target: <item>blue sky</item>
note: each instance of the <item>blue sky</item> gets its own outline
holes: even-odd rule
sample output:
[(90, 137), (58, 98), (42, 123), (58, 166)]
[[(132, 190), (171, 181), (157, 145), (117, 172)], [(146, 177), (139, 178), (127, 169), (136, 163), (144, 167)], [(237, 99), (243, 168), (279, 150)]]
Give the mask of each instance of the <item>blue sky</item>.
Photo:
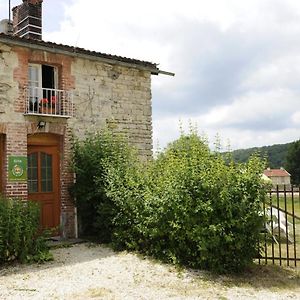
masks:
[[(56, 42), (78, 46), (97, 51), (151, 61), (159, 64), (160, 69), (176, 73), (175, 77), (161, 76), (152, 76), (154, 144), (163, 147), (179, 135), (179, 121), (186, 127), (192, 122), (213, 141), (215, 135), (220, 135), (224, 145), (230, 143), (232, 149), (289, 142), (300, 138), (300, 2), (295, 0), (188, 0), (184, 1), (172, 0), (159, 1), (117, 0), (104, 1), (90, 0), (43, 0), (43, 13), (44, 39)], [(0, 0), (0, 19), (5, 18), (7, 14), (8, 1)], [(12, 0), (12, 6), (19, 4), (22, 0)]]

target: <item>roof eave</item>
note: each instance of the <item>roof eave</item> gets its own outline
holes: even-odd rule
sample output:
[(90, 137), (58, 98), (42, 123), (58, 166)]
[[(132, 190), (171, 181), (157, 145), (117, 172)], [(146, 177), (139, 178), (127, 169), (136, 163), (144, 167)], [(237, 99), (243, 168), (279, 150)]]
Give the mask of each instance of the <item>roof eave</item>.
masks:
[(59, 48), (54, 45), (41, 45), (35, 42), (35, 40), (24, 40), (11, 38), (8, 36), (0, 36), (0, 42), (16, 46), (24, 47), (36, 50), (47, 51), (52, 53), (65, 55), (78, 58), (82, 58), (99, 61), (105, 63), (113, 65), (118, 65), (126, 67), (132, 67), (140, 70), (152, 72), (150, 73), (154, 75), (169, 73), (158, 69), (154, 63), (153, 66), (144, 65), (141, 63), (127, 62), (112, 58), (108, 58), (102, 57), (98, 55), (94, 55), (85, 53), (76, 52), (76, 47), (72, 48), (75, 50), (73, 52)]

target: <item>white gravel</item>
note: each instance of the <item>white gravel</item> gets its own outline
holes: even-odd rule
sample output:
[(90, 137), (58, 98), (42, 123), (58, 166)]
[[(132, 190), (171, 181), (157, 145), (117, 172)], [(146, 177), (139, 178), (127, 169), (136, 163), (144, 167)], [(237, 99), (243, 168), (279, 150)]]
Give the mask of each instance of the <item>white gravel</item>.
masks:
[(235, 281), (231, 281), (225, 277), (212, 276), (205, 272), (194, 272), (187, 270), (178, 271), (174, 267), (141, 257), (141, 256), (125, 252), (117, 253), (106, 247), (86, 244), (79, 244), (69, 248), (64, 248), (53, 250), (55, 261), (40, 265), (22, 265), (12, 266), (0, 269), (0, 299), (123, 299), (235, 299), (300, 299), (300, 286), (296, 286), (299, 281), (298, 275), (292, 279), (291, 285), (280, 287), (276, 283), (267, 284), (267, 289), (262, 282), (261, 287), (245, 282), (241, 284)]

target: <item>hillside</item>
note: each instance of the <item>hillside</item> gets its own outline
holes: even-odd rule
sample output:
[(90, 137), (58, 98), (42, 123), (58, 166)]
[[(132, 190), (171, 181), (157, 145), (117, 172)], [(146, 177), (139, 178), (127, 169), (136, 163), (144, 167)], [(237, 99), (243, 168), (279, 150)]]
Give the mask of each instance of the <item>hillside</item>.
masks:
[(279, 168), (284, 166), (285, 165), (285, 161), (288, 148), (289, 147), (291, 143), (287, 143), (285, 144), (277, 144), (270, 146), (257, 147), (245, 149), (240, 149), (232, 151), (232, 153), (234, 161), (239, 162), (246, 162), (252, 153), (259, 152), (262, 157), (266, 157), (268, 162), (268, 166), (271, 168)]

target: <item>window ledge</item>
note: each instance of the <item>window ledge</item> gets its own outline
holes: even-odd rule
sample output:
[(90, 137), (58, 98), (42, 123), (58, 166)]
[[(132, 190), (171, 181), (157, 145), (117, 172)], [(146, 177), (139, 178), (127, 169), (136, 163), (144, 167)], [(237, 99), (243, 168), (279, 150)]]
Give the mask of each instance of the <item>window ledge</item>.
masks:
[(67, 115), (61, 115), (51, 114), (37, 113), (33, 113), (27, 112), (29, 113), (24, 113), (24, 116), (32, 116), (47, 117), (62, 118), (68, 119), (72, 117), (73, 116)]

